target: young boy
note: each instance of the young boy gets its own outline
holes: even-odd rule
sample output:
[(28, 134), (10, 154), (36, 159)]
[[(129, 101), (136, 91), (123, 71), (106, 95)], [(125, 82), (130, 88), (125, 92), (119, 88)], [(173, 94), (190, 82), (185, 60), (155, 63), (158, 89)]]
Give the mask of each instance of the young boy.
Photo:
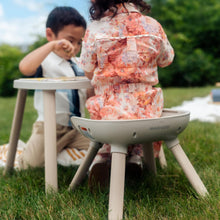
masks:
[[(86, 29), (86, 23), (84, 19), (74, 8), (68, 7), (56, 7), (49, 15), (46, 24), (46, 36), (48, 43), (33, 51), (21, 60), (19, 67), (20, 71), (26, 76), (43, 77), (60, 77), (64, 76), (71, 77), (78, 75), (84, 75), (83, 71), (76, 66), (76, 58), (72, 58), (80, 51), (82, 39)], [(84, 116), (84, 106), (86, 98), (86, 90), (56, 90), (56, 110), (57, 132), (57, 151), (60, 152), (64, 147), (75, 148), (79, 150), (88, 149), (89, 144), (89, 140), (73, 129), (70, 123), (70, 117), (74, 115), (79, 116)], [(36, 89), (34, 96), (34, 106), (38, 113), (38, 118), (33, 127), (32, 134), (23, 153), (19, 157), (19, 165), (20, 169), (25, 169), (29, 167), (40, 167), (44, 166), (44, 133), (43, 129), (44, 125), (43, 100), (43, 96), (42, 91)], [(76, 102), (76, 96), (80, 98), (77, 104)]]

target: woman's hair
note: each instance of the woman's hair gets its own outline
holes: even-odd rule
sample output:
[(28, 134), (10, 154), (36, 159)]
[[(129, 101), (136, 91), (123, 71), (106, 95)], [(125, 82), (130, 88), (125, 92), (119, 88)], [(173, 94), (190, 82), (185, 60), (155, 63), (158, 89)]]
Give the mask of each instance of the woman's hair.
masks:
[(52, 10), (48, 16), (47, 20), (46, 25), (47, 28), (50, 27), (56, 36), (64, 27), (64, 26), (71, 25), (71, 24), (76, 26), (77, 27), (84, 27), (82, 28), (86, 29), (86, 22), (85, 20), (76, 9), (71, 7), (61, 6), (62, 7), (57, 7)]
[(137, 6), (140, 10), (141, 12), (145, 12), (148, 13), (152, 7), (143, 0), (95, 0), (94, 4), (93, 2), (89, 10), (91, 17), (94, 20), (98, 20), (103, 17), (105, 11), (111, 8), (115, 8), (112, 18), (113, 17), (117, 14), (118, 7), (117, 9), (117, 4), (123, 4), (124, 8), (125, 7), (124, 3), (132, 3)]

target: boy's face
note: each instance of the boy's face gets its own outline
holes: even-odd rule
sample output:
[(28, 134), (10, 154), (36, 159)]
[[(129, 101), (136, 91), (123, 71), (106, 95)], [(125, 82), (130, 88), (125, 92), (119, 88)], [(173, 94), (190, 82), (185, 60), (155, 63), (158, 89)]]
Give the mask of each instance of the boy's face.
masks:
[[(52, 34), (50, 39), (48, 39), (49, 41), (56, 40), (60, 40), (65, 39), (69, 41), (74, 47), (74, 56), (76, 56), (80, 51), (82, 43), (82, 40), (85, 33), (85, 29), (81, 26), (78, 27), (72, 24), (64, 26), (64, 28), (57, 33), (59, 34), (55, 35), (52, 31)], [(65, 59), (66, 59), (65, 57), (61, 56), (62, 57)]]

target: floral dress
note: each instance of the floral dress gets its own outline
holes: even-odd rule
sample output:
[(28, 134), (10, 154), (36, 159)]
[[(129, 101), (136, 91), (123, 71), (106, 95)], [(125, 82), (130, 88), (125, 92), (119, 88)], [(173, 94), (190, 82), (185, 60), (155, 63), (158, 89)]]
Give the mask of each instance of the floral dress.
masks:
[[(87, 100), (86, 105), (92, 119), (109, 120), (115, 120), (149, 118), (161, 117), (163, 106), (163, 96), (161, 88), (154, 87), (158, 82), (158, 77), (157, 66), (164, 67), (172, 63), (174, 55), (174, 51), (170, 44), (162, 27), (156, 20), (148, 16), (142, 15), (133, 4), (125, 3), (126, 8), (121, 4), (117, 5), (118, 7), (117, 15), (112, 18), (113, 13), (112, 10), (107, 11), (102, 19), (92, 22), (87, 29), (82, 46), (81, 59), (81, 68), (87, 72), (93, 72), (93, 77), (91, 82), (94, 87), (95, 95)], [(157, 156), (159, 148), (154, 150)]]

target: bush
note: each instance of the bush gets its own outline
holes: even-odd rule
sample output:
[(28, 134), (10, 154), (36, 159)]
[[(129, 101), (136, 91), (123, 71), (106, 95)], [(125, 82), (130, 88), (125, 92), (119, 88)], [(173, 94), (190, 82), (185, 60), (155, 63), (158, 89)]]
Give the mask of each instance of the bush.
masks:
[(22, 76), (18, 68), (19, 62), (23, 55), (22, 51), (18, 47), (14, 47), (4, 44), (2, 45), (0, 45), (0, 96), (11, 96), (15, 94), (17, 92), (16, 91), (13, 87), (13, 80)]
[(219, 39), (220, 31), (220, 4), (219, 0), (206, 1), (200, 0), (193, 1), (189, 0), (151, 0), (152, 12), (151, 16), (157, 19), (161, 23), (164, 28), (169, 40), (175, 51), (175, 58), (170, 67), (159, 70), (159, 75), (160, 83), (163, 87), (174, 86), (184, 87), (193, 86), (197, 86), (212, 85), (220, 81), (220, 67), (219, 69), (220, 59), (219, 55), (220, 51), (220, 37)]

